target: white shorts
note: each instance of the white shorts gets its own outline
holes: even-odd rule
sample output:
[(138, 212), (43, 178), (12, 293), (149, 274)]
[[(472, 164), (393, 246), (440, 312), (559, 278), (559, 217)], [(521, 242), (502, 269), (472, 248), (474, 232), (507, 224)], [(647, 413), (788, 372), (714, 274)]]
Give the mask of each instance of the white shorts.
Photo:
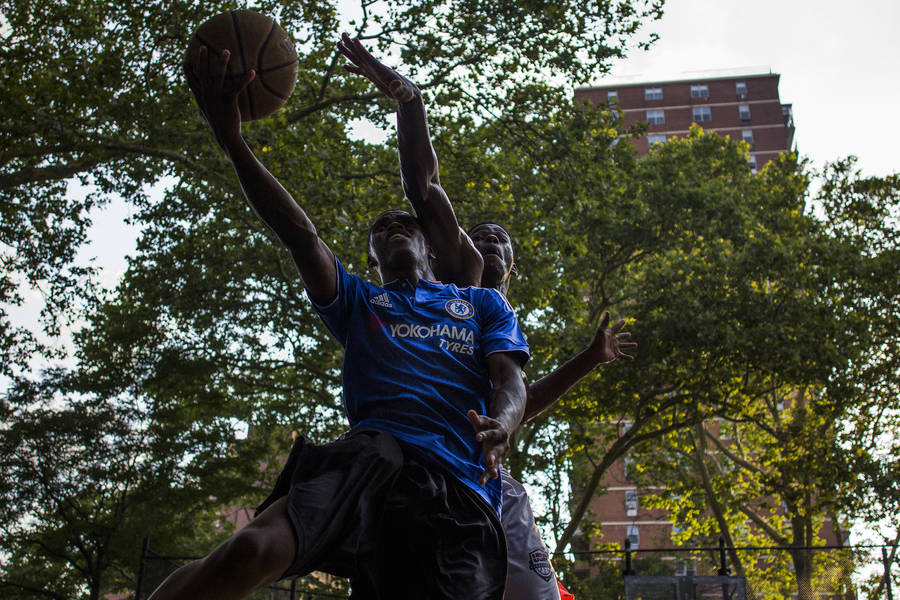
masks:
[(508, 568), (504, 600), (560, 600), (558, 584), (550, 559), (550, 554), (541, 539), (525, 489), (522, 485), (501, 468), (502, 498), (501, 521), (505, 532), (507, 545)]

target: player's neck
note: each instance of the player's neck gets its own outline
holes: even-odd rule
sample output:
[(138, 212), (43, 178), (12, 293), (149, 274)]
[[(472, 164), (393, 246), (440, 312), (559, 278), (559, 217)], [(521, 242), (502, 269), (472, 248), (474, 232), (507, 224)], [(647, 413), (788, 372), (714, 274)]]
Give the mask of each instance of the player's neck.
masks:
[(485, 269), (482, 275), (481, 287), (495, 289), (503, 295), (506, 296), (509, 286), (509, 273), (499, 273), (493, 270)]
[(416, 265), (411, 265), (407, 267), (394, 268), (386, 267), (381, 270), (381, 276), (383, 284), (398, 280), (408, 280), (413, 286), (417, 285), (420, 279), (430, 280), (434, 280), (434, 276), (430, 268), (426, 266)]

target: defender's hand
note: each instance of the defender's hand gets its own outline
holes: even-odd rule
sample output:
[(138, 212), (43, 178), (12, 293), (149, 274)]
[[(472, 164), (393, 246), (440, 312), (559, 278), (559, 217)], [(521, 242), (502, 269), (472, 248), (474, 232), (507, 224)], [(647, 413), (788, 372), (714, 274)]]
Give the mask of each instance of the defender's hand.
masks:
[(631, 337), (631, 332), (619, 332), (626, 322), (623, 318), (610, 328), (609, 324), (610, 318), (609, 312), (605, 311), (600, 325), (590, 348), (590, 352), (596, 359), (598, 364), (608, 363), (619, 358), (631, 360), (635, 357), (622, 351), (625, 349), (637, 348), (638, 343), (626, 341)]
[(218, 57), (213, 57), (206, 46), (201, 46), (195, 58), (185, 62), (184, 69), (188, 84), (194, 95), (201, 113), (208, 123), (214, 134), (219, 145), (227, 152), (228, 146), (240, 137), (241, 120), (237, 97), (249, 84), (255, 76), (255, 71), (251, 70), (246, 73), (243, 78), (235, 83), (226, 81), (227, 68), (230, 58), (230, 52), (224, 49)]
[(476, 432), (475, 439), (483, 444), (483, 455), (486, 468), (479, 480), (480, 485), (484, 486), (489, 479), (498, 479), (500, 462), (509, 450), (509, 433), (499, 421), (484, 415), (479, 415), (473, 410), (469, 410), (467, 415)]
[(338, 49), (351, 64), (345, 65), (345, 69), (352, 73), (364, 76), (372, 82), (385, 95), (399, 102), (407, 102), (413, 100), (419, 92), (415, 84), (378, 60), (366, 49), (358, 39), (352, 39), (347, 33), (343, 33), (341, 40), (337, 45)]

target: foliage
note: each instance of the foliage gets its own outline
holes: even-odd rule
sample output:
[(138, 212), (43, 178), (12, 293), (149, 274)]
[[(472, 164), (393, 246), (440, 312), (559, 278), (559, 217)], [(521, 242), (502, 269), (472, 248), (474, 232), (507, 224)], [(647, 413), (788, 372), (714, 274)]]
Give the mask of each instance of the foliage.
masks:
[[(660, 2), (633, 0), (584, 2), (363, 2), (351, 22), (327, 2), (254, 3), (295, 35), (301, 58), (297, 89), (284, 110), (244, 128), (253, 150), (301, 204), (348, 269), (366, 277), (364, 235), (371, 215), (402, 202), (394, 149), (357, 139), (354, 123), (389, 123), (391, 109), (363, 80), (345, 75), (333, 45), (342, 26), (365, 37), (379, 55), (392, 57), (426, 92), (444, 184), (464, 226), (488, 218), (507, 224), (515, 239), (520, 274), (509, 293), (534, 350), (527, 374), (536, 380), (586, 345), (605, 310), (630, 318), (629, 327), (640, 344), (638, 361), (605, 366), (577, 386), (562, 404), (518, 432), (509, 469), (515, 474), (542, 472), (548, 515), (559, 549), (567, 549), (577, 529), (591, 531), (589, 503), (609, 469), (624, 456), (648, 447), (655, 455), (637, 462), (649, 473), (694, 473), (691, 435), (715, 445), (698, 423), (726, 418), (775, 475), (748, 477), (745, 494), (783, 494), (815, 529), (823, 509), (864, 513), (873, 493), (896, 508), (895, 448), (879, 447), (896, 419), (896, 178), (864, 179), (846, 161), (832, 166), (813, 209), (808, 203), (809, 175), (803, 162), (787, 154), (754, 177), (746, 167), (746, 146), (696, 129), (637, 161), (614, 113), (571, 103), (571, 88), (600, 74), (639, 24), (660, 14)], [(191, 29), (210, 15), (237, 4), (164, 0), (130, 5), (34, 0), (1, 4), (2, 99), (0, 197), (3, 262), (0, 303), (16, 305), (18, 284), (45, 285), (49, 331), (73, 315), (86, 324), (75, 338), (77, 364), (71, 374), (22, 377), (37, 341), (0, 314), (3, 372), (17, 380), (5, 402), (9, 456), (44, 456), (44, 439), (84, 439), (40, 472), (24, 470), (3, 489), (14, 515), (3, 547), (11, 556), (2, 577), (31, 584), (50, 573), (64, 597), (127, 587), (143, 532), (153, 530), (154, 547), (174, 553), (208, 547), (206, 520), (181, 525), (213, 505), (255, 504), (274, 477), (293, 429), (324, 442), (346, 427), (338, 395), (342, 354), (303, 295), (290, 258), (253, 214), (181, 81), (180, 65)], [(90, 222), (90, 210), (117, 197), (131, 204), (142, 234), (125, 276), (109, 297), (99, 297), (73, 259)], [(773, 401), (801, 390), (807, 403), (797, 420), (770, 427)], [(691, 514), (699, 534), (714, 531), (695, 487), (673, 514)], [(59, 549), (94, 531), (107, 532), (80, 557)], [(81, 478), (70, 494), (36, 494), (70, 472)], [(75, 503), (86, 517), (60, 522), (54, 501)], [(794, 476), (804, 469), (819, 487), (811, 505)], [(72, 177), (94, 190), (84, 198), (64, 193)], [(735, 529), (740, 497), (723, 509), (725, 526)], [(113, 470), (113, 448), (132, 467)], [(710, 489), (721, 491), (725, 476), (714, 472)], [(149, 194), (148, 186), (162, 182), (165, 192)], [(28, 489), (32, 504), (16, 500)]]
[[(199, 482), (210, 479), (210, 473), (198, 473), (193, 465), (185, 463), (165, 432), (149, 422), (147, 411), (126, 397), (111, 399), (85, 392), (69, 373), (50, 371), (38, 384), (18, 384), (2, 398), (3, 435), (0, 444), (4, 477), (0, 492), (0, 505), (6, 517), (0, 527), (0, 552), (3, 556), (0, 584), (6, 598), (100, 598), (110, 590), (134, 589), (140, 539), (150, 537), (179, 551), (197, 553), (209, 543), (214, 521), (222, 504), (204, 492)], [(231, 471), (239, 469), (252, 482), (252, 470), (221, 460), (217, 467)]]
[[(187, 552), (207, 521), (196, 519), (197, 527), (177, 526), (209, 505), (256, 501), (273, 477), (294, 428), (317, 440), (331, 439), (345, 427), (338, 399), (341, 352), (320, 325), (299, 286), (291, 262), (244, 203), (238, 185), (193, 104), (179, 71), (191, 30), (208, 17), (237, 3), (162, 0), (126, 5), (101, 0), (0, 2), (0, 69), (4, 118), (0, 124), (1, 307), (22, 305), (21, 285), (45, 291), (47, 333), (74, 319), (85, 325), (75, 336), (75, 367), (70, 375), (31, 375), (29, 359), (62, 356), (0, 313), (2, 375), (13, 377), (3, 441), (22, 456), (48, 454), (42, 434), (66, 438), (74, 428), (86, 442), (83, 448), (73, 446), (64, 463), (48, 462), (40, 473), (23, 469), (7, 489), (10, 506), (24, 491), (53, 486), (69, 471), (83, 477), (70, 494), (46, 493), (16, 506), (4, 547), (13, 561), (3, 565), (3, 577), (36, 587), (40, 574), (63, 574), (52, 594), (89, 596), (131, 584), (140, 540), (154, 522), (174, 524), (152, 535), (154, 548)], [(456, 175), (450, 177), (463, 207), (495, 205), (497, 187), (478, 197), (467, 190), (490, 183), (481, 175), (506, 168), (499, 144), (468, 149), (489, 127), (514, 136), (545, 119), (576, 85), (599, 75), (642, 22), (661, 16), (660, 0), (616, 0), (609, 2), (364, 2), (348, 21), (333, 4), (307, 1), (252, 3), (253, 7), (274, 17), (294, 36), (301, 54), (297, 91), (276, 116), (245, 125), (245, 135), (258, 155), (302, 204), (349, 269), (365, 272), (363, 236), (370, 216), (401, 199), (393, 144), (373, 145), (352, 136), (352, 124), (364, 119), (383, 126), (391, 110), (366, 83), (343, 72), (334, 44), (342, 26), (365, 38), (380, 55), (394, 57), (427, 92), (436, 130), (458, 147)], [(91, 286), (90, 270), (73, 262), (96, 209), (111, 201), (129, 202), (142, 233), (124, 279), (107, 297)], [(58, 520), (54, 501), (79, 504), (79, 519)], [(526, 162), (507, 177), (523, 176), (519, 189), (536, 176)], [(101, 530), (106, 538), (80, 543), (86, 550), (73, 556), (70, 545)], [(118, 449), (131, 470), (112, 468), (112, 449)], [(547, 138), (538, 160), (547, 159), (553, 132)], [(66, 193), (74, 180), (90, 193)], [(506, 211), (513, 207), (509, 192), (501, 196)], [(537, 303), (523, 292), (525, 306)]]
[[(737, 316), (754, 322), (748, 342), (771, 354), (746, 367), (732, 388), (744, 396), (719, 413), (720, 419), (667, 435), (653, 452), (641, 454), (647, 480), (667, 487), (651, 505), (666, 508), (681, 531), (676, 540), (707, 544), (721, 532), (732, 546), (763, 545), (795, 546), (799, 548), (761, 565), (753, 554), (730, 552), (740, 574), (748, 573), (759, 598), (780, 597), (792, 592), (808, 598), (815, 591), (849, 588), (852, 564), (830, 565), (825, 554), (801, 548), (824, 544), (822, 535), (844, 544), (850, 518), (875, 519), (862, 497), (882, 510), (895, 508), (894, 477), (887, 474), (897, 455), (882, 445), (889, 430), (894, 431), (897, 414), (896, 378), (884, 379), (897, 371), (895, 355), (898, 285), (889, 274), (899, 268), (896, 217), (899, 195), (896, 177), (862, 179), (848, 160), (827, 169), (821, 191), (809, 207), (777, 220), (778, 228), (752, 230), (761, 245), (746, 256), (742, 271), (736, 271), (736, 290), (746, 289), (758, 298), (759, 313), (748, 302)], [(773, 190), (780, 164), (766, 169), (760, 177)], [(731, 262), (740, 266), (739, 254)]]

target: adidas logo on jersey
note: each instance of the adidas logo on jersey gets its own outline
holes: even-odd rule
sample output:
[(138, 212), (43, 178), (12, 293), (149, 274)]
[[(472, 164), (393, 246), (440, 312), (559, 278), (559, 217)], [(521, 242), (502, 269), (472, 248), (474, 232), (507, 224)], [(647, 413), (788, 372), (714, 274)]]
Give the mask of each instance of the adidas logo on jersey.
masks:
[(388, 297), (387, 293), (383, 293), (370, 298), (370, 303), (376, 305), (387, 308), (394, 308)]

